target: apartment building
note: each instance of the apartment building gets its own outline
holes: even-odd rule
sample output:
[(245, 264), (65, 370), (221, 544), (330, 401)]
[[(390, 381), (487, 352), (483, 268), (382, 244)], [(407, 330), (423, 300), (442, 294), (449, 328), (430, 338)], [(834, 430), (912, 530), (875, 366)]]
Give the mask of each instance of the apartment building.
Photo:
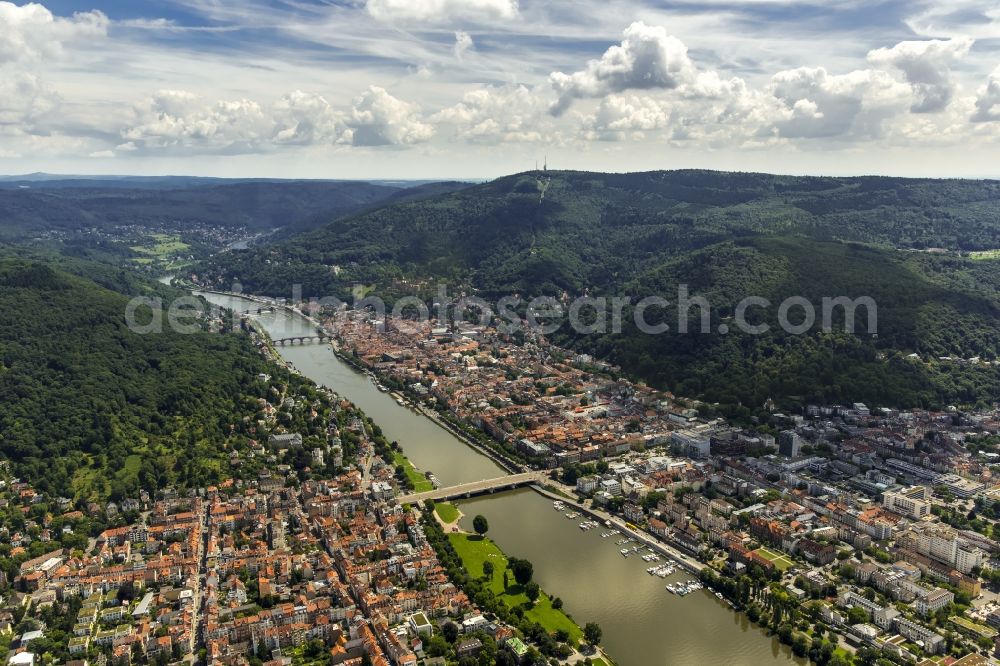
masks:
[(887, 491), (883, 493), (882, 504), (888, 510), (915, 520), (919, 520), (931, 514), (931, 504), (930, 500), (931, 488), (920, 485), (898, 491)]

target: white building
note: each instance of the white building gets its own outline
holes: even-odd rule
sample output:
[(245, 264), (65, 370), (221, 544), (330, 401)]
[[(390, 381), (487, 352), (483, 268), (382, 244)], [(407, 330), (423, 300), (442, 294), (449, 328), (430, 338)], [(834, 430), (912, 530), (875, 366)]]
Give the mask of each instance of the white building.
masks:
[(970, 545), (962, 543), (958, 535), (953, 529), (945, 527), (931, 527), (920, 532), (917, 539), (917, 552), (952, 566), (961, 573), (966, 574), (970, 573), (973, 568), (982, 566), (985, 558), (983, 551)]
[(35, 654), (30, 652), (22, 652), (14, 654), (9, 660), (7, 665), (11, 666), (34, 666), (35, 662)]
[(929, 502), (930, 488), (926, 486), (914, 486), (914, 487), (895, 492), (889, 491), (883, 492), (882, 505), (889, 510), (915, 520), (919, 520), (929, 515), (931, 511), (931, 502)]
[(672, 443), (684, 454), (694, 458), (704, 458), (710, 456), (710, 450), (711, 436), (709, 432), (701, 431), (690, 429), (691, 430), (676, 431), (672, 433)]
[(609, 479), (605, 479), (600, 482), (600, 489), (605, 492), (613, 496), (621, 495), (622, 491), (622, 484), (616, 479), (613, 478)]
[(941, 588), (935, 588), (918, 597), (914, 604), (915, 610), (924, 617), (930, 616), (938, 610), (946, 606), (954, 601), (954, 594), (948, 590)]
[(588, 475), (577, 478), (576, 489), (578, 493), (585, 494), (589, 494), (593, 492), (597, 489), (600, 482), (600, 478), (594, 475)]

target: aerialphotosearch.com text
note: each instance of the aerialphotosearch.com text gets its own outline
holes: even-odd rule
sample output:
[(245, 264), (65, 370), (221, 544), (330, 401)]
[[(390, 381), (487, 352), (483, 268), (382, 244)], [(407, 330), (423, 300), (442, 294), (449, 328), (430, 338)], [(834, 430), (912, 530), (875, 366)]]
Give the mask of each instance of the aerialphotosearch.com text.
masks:
[[(870, 297), (829, 296), (814, 300), (801, 296), (790, 296), (776, 303), (762, 296), (748, 295), (738, 302), (715, 311), (706, 297), (691, 293), (687, 284), (680, 284), (673, 299), (654, 294), (642, 297), (585, 295), (573, 298), (503, 296), (492, 301), (476, 296), (452, 296), (445, 285), (439, 286), (436, 296), (429, 302), (414, 296), (407, 296), (388, 302), (358, 286), (349, 302), (333, 297), (301, 299), (301, 286), (293, 286), (291, 300), (269, 298), (265, 301), (334, 316), (346, 316), (349, 311), (365, 311), (373, 321), (393, 321), (397, 326), (432, 323), (438, 326), (458, 327), (471, 325), (492, 326), (509, 333), (525, 329), (548, 336), (567, 326), (576, 334), (620, 334), (628, 321), (641, 333), (657, 335), (673, 332), (681, 334), (728, 334), (737, 332), (749, 335), (764, 335), (776, 326), (786, 333), (797, 335), (820, 329), (826, 333), (836, 329), (855, 334), (877, 335), (877, 303)], [(138, 297), (131, 300), (126, 309), (126, 322), (135, 333), (160, 332), (165, 325), (178, 332), (193, 332), (200, 329), (194, 320), (207, 314), (204, 301), (189, 295), (166, 304), (159, 298)], [(228, 293), (242, 296), (242, 290), (237, 283)]]

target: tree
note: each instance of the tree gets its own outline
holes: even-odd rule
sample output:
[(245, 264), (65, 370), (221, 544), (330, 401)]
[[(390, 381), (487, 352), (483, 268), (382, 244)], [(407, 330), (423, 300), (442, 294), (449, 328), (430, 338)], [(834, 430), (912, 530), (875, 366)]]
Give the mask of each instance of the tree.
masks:
[(603, 633), (600, 625), (594, 622), (587, 622), (584, 628), (584, 637), (588, 644), (595, 646), (600, 643)]
[(135, 596), (134, 586), (131, 581), (126, 581), (118, 590), (116, 596), (119, 602), (133, 600)]
[(864, 623), (868, 620), (868, 614), (864, 609), (858, 606), (853, 606), (848, 611), (847, 615), (848, 623), (852, 625)]
[(528, 598), (534, 603), (539, 597), (540, 593), (540, 588), (537, 582), (531, 581), (525, 587), (525, 592)]
[(828, 663), (829, 666), (850, 666), (850, 662), (847, 657), (839, 653), (834, 653)]
[(456, 623), (449, 621), (442, 626), (442, 633), (444, 637), (449, 643), (453, 643), (457, 640), (459, 633), (459, 628)]
[(514, 658), (508, 650), (503, 650), (498, 653), (496, 657), (496, 666), (515, 666), (516, 664)]
[(475, 532), (481, 536), (485, 535), (488, 531), (489, 527), (486, 517), (480, 514), (475, 516), (473, 520), (473, 525)]
[(798, 633), (800, 634), (795, 634), (792, 643), (793, 652), (796, 656), (803, 657), (807, 654), (809, 647), (808, 639), (804, 634)]
[(533, 576), (533, 566), (531, 562), (527, 560), (516, 558), (510, 558), (509, 563), (509, 567), (513, 574), (516, 582), (523, 586), (530, 582)]
[(494, 572), (494, 564), (490, 561), (486, 560), (483, 564), (482, 568), (483, 572), (483, 576), (487, 578), (487, 579), (491, 579)]
[(429, 656), (434, 657), (443, 656), (449, 653), (451, 649), (449, 644), (442, 635), (433, 635), (425, 644), (425, 651)]

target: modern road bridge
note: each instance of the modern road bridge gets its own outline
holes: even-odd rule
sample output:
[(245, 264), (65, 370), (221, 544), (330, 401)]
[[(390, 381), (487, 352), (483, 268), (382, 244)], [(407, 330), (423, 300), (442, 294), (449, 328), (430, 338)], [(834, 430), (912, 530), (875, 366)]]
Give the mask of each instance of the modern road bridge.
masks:
[(429, 499), (437, 501), (471, 497), (484, 494), (493, 493), (500, 490), (507, 490), (529, 485), (541, 483), (548, 480), (548, 473), (539, 471), (517, 474), (447, 487), (397, 497), (397, 501), (401, 504), (410, 504), (419, 503)]

